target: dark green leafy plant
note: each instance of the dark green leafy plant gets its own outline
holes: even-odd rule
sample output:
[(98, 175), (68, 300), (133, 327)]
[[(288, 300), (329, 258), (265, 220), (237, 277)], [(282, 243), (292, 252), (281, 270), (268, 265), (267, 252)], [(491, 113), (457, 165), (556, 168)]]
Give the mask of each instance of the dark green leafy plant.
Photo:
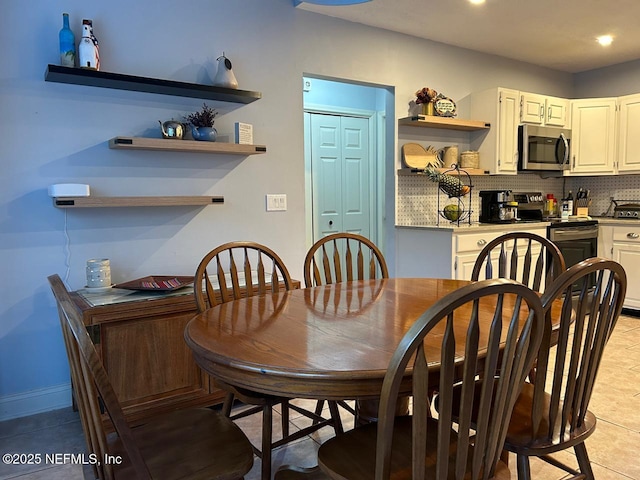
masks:
[(218, 114), (216, 110), (210, 107), (205, 103), (203, 103), (203, 107), (201, 110), (184, 116), (185, 122), (196, 127), (213, 127), (215, 119)]

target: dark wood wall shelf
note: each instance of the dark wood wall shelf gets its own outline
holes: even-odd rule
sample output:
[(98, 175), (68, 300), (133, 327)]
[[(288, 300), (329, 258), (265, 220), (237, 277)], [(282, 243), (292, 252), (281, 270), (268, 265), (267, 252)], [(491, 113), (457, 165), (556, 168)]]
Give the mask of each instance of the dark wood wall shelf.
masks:
[(192, 140), (170, 139), (135, 137), (124, 137), (121, 136), (112, 138), (109, 142), (109, 148), (116, 149), (148, 150), (161, 151), (174, 151), (219, 154), (244, 155), (264, 154), (267, 150), (266, 146), (262, 145), (237, 144), (233, 143), (200, 141)]
[(128, 197), (98, 197), (91, 196), (87, 197), (54, 197), (54, 206), (58, 208), (87, 208), (110, 207), (161, 207), (190, 206), (204, 206), (224, 203), (224, 197), (220, 196), (150, 196)]
[(258, 92), (174, 81), (113, 73), (82, 68), (66, 67), (49, 64), (45, 73), (45, 81), (116, 89), (204, 99), (218, 101), (248, 104), (261, 98), (262, 94)]

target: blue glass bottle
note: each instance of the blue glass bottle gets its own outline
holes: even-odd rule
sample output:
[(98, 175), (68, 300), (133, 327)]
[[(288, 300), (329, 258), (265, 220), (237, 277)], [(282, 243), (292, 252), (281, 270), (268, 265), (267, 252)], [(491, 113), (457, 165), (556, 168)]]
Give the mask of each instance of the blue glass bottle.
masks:
[(60, 55), (60, 61), (62, 66), (74, 67), (76, 54), (75, 37), (69, 26), (69, 16), (67, 13), (63, 13), (63, 27), (59, 33)]

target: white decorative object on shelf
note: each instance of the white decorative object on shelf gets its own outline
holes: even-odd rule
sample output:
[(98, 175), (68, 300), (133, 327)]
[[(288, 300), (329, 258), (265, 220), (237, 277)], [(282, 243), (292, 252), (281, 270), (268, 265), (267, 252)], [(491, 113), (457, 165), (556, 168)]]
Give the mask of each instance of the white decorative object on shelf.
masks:
[(98, 41), (93, 32), (92, 20), (87, 19), (83, 19), (83, 30), (82, 37), (79, 44), (79, 66), (83, 68), (87, 68), (95, 70), (100, 70), (100, 62)]
[(238, 83), (232, 70), (232, 64), (230, 60), (225, 56), (223, 51), (223, 55), (217, 58), (218, 66), (216, 76), (213, 83), (215, 87), (216, 86), (224, 87), (228, 88), (237, 89), (238, 87)]
[(253, 144), (253, 128), (252, 124), (237, 122), (235, 124), (235, 143), (240, 144)]

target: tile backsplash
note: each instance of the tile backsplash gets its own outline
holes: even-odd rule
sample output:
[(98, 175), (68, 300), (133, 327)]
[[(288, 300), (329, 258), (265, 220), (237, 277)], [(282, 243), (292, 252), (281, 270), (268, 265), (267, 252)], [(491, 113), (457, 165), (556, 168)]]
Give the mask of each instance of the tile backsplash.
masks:
[[(592, 216), (599, 216), (605, 213), (611, 203), (611, 198), (640, 203), (640, 175), (625, 175), (586, 177), (543, 178), (535, 174), (520, 174), (513, 176), (471, 176), (472, 193), (470, 197), (463, 197), (464, 204), (463, 208), (471, 210), (471, 222), (478, 222), (480, 205), (478, 191), (483, 190), (494, 190), (507, 189), (518, 192), (533, 191), (533, 192), (552, 193), (559, 199), (570, 189), (575, 193), (580, 187), (591, 190), (592, 204), (589, 211)], [(397, 175), (396, 224), (404, 226), (419, 225), (432, 225), (438, 223), (438, 201), (441, 209), (447, 204), (456, 203), (457, 199), (449, 199), (446, 194), (438, 191), (437, 184), (431, 181), (424, 175)], [(449, 223), (446, 219), (440, 218), (440, 224)]]

